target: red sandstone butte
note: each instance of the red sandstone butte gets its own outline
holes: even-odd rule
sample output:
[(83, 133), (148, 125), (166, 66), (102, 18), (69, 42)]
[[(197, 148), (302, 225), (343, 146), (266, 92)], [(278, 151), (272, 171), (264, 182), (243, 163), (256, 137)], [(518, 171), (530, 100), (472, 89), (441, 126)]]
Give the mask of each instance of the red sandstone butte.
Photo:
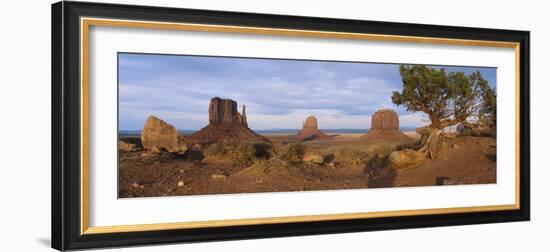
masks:
[(297, 134), (297, 136), (298, 140), (303, 141), (314, 140), (325, 139), (329, 139), (330, 137), (318, 129), (318, 127), (317, 120), (315, 116), (310, 116), (304, 121), (302, 130), (300, 130)]
[(209, 124), (200, 130), (188, 136), (195, 142), (212, 142), (232, 140), (244, 141), (268, 141), (268, 139), (254, 132), (248, 127), (246, 113), (246, 108), (243, 104), (242, 110), (242, 114), (237, 111), (237, 102), (230, 99), (222, 99), (218, 97), (215, 97), (211, 99), (209, 106)]
[(397, 114), (394, 110), (390, 109), (380, 109), (374, 113), (371, 117), (371, 130), (361, 138), (363, 138), (373, 142), (407, 142), (413, 140), (407, 136), (400, 131), (399, 126), (399, 119)]

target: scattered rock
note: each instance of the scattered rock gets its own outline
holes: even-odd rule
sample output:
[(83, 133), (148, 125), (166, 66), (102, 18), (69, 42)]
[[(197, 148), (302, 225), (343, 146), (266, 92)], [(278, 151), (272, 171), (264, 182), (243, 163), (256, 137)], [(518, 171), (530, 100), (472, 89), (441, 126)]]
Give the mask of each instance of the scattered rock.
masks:
[(152, 152), (158, 153), (164, 150), (170, 152), (182, 154), (187, 150), (187, 146), (183, 141), (183, 137), (180, 135), (175, 127), (154, 116), (149, 116), (147, 120), (141, 133), (141, 141), (144, 148)]
[(315, 116), (310, 116), (304, 121), (302, 130), (300, 130), (297, 134), (297, 136), (298, 140), (303, 141), (314, 140), (325, 139), (329, 139), (330, 137), (318, 129), (318, 125), (317, 120)]
[(466, 125), (462, 123), (458, 123), (456, 128), (457, 136), (468, 136), (495, 137), (496, 135), (496, 129), (493, 127), (488, 127), (487, 125), (479, 124)]
[(150, 152), (153, 153), (157, 154), (160, 153), (161, 153), (161, 149), (156, 146), (154, 146), (150, 148)]
[(452, 147), (454, 149), (460, 149), (460, 148), (457, 144), (453, 144)]
[(213, 174), (212, 173), (211, 178), (216, 179), (224, 179), (224, 181), (227, 177), (227, 175), (223, 174)]
[(119, 151), (130, 152), (139, 150), (135, 144), (129, 143), (119, 140), (118, 143), (118, 147)]
[(184, 185), (184, 181), (179, 181), (177, 184), (178, 187), (183, 187)]
[(392, 152), (389, 157), (388, 160), (394, 168), (398, 168), (409, 165), (418, 163), (425, 160), (427, 157), (427, 153), (415, 151), (411, 149), (404, 149), (406, 150), (396, 151)]
[(302, 158), (303, 163), (304, 162), (308, 162), (318, 164), (323, 164), (324, 160), (324, 156), (320, 152), (316, 151), (309, 151), (305, 152)]
[(150, 152), (145, 152), (141, 154), (140, 157), (145, 158), (147, 158), (152, 157), (156, 155), (156, 153)]
[(141, 186), (137, 183), (137, 182), (133, 182), (132, 185), (133, 188), (137, 188)]

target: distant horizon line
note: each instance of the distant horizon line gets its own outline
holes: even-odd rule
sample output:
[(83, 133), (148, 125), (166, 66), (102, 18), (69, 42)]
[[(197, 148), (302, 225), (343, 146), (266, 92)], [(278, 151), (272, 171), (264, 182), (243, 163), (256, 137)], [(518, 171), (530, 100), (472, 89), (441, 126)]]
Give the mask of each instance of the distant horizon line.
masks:
[[(260, 131), (272, 131), (293, 130), (301, 130), (301, 128), (278, 128), (262, 129), (258, 129), (250, 128), (251, 130)], [(319, 128), (319, 130), (371, 130), (371, 128)], [(176, 129), (179, 131), (197, 131), (203, 129), (201, 128), (197, 129)], [(140, 131), (143, 129), (120, 129), (117, 131)], [(422, 126), (403, 126), (398, 128), (401, 128), (399, 129), (408, 128), (415, 128), (424, 127)]]

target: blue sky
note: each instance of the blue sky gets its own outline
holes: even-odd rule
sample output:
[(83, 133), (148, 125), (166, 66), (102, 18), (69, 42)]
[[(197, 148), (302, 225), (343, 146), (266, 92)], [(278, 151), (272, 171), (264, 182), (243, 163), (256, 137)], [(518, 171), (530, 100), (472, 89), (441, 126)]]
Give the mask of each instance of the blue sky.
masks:
[[(329, 129), (370, 129), (370, 114), (381, 108), (393, 108), (399, 113), (401, 127), (414, 127), (426, 125), (426, 116), (422, 113), (412, 113), (391, 103), (391, 92), (401, 90), (402, 83), (398, 70), (399, 64), (389, 64), (287, 60), (192, 56), (119, 53), (119, 129), (124, 130), (136, 130), (142, 128), (147, 116), (154, 115), (161, 118), (181, 130), (193, 130), (200, 129), (208, 123), (208, 104), (211, 97), (229, 98), (237, 101), (239, 107), (246, 104), (249, 126), (253, 129), (292, 129), (301, 128), (303, 120), (310, 115), (315, 115), (318, 119), (320, 128)], [(461, 71), (468, 73), (479, 70), (493, 87), (496, 83), (496, 68), (445, 67), (447, 71)]]

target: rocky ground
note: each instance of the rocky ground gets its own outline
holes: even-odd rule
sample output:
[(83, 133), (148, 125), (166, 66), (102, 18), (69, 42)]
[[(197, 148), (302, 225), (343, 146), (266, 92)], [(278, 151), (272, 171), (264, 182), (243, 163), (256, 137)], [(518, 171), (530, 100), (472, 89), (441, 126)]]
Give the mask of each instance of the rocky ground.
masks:
[[(447, 185), (491, 183), (496, 183), (496, 143), (494, 138), (476, 137), (445, 137), (441, 151), (436, 159), (429, 159), (417, 164), (396, 168), (387, 162), (387, 156), (407, 143), (390, 143), (367, 141), (358, 134), (331, 134), (331, 139), (301, 142), (297, 141), (295, 136), (279, 135), (267, 136), (271, 143), (249, 142), (238, 142), (190, 146), (185, 154), (169, 153), (165, 152), (155, 153), (147, 152), (139, 148), (139, 139), (120, 139), (125, 143), (131, 143), (133, 148), (119, 151), (118, 196), (122, 198), (179, 195), (223, 194), (238, 193), (321, 190), (386, 187)], [(408, 141), (408, 145), (416, 140), (412, 138)]]

